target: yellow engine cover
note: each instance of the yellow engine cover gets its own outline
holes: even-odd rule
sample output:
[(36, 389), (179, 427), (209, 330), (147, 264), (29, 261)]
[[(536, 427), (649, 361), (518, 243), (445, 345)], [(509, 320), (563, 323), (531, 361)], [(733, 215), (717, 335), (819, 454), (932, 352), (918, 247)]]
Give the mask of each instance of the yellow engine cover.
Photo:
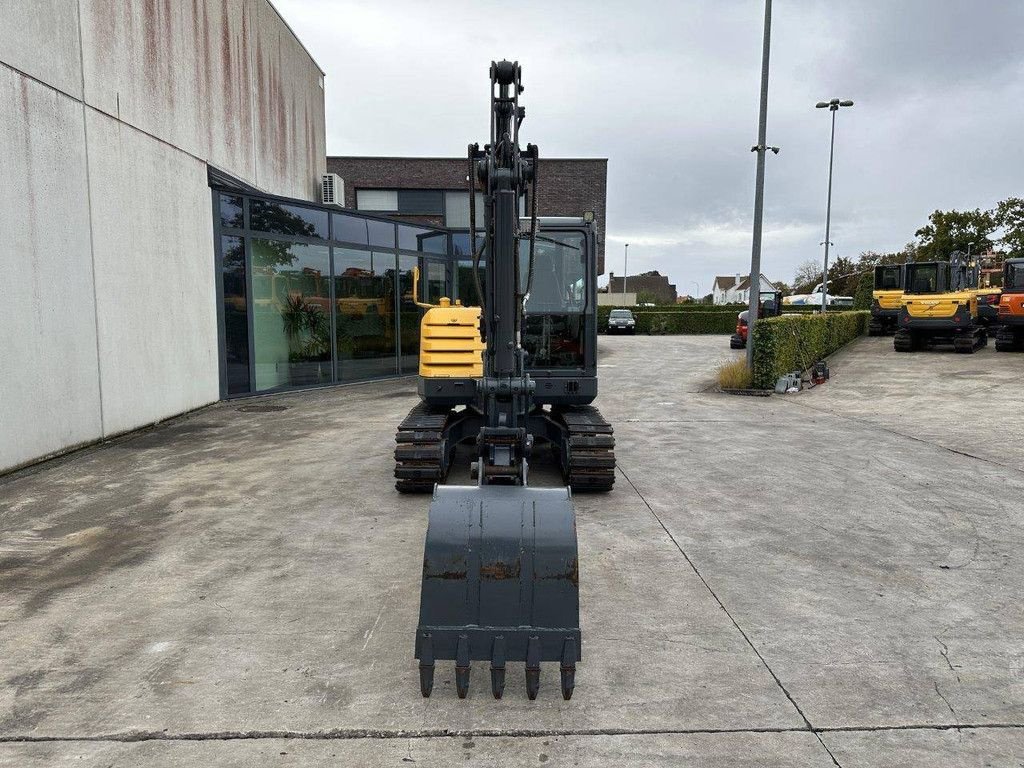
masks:
[(428, 309), (421, 321), (419, 375), (425, 378), (479, 378), (483, 375), (482, 354), (484, 348), (479, 331), (480, 307), (452, 306), (449, 299), (441, 298), (439, 306)]
[(926, 319), (951, 318), (956, 314), (960, 306), (964, 305), (968, 306), (970, 314), (973, 318), (977, 318), (978, 314), (977, 305), (977, 297), (973, 291), (962, 291), (937, 294), (921, 294), (915, 295), (905, 294), (902, 303), (911, 317)]
[(903, 296), (903, 290), (875, 290), (873, 293), (873, 299), (878, 302), (880, 308), (884, 310), (896, 310), (900, 309)]

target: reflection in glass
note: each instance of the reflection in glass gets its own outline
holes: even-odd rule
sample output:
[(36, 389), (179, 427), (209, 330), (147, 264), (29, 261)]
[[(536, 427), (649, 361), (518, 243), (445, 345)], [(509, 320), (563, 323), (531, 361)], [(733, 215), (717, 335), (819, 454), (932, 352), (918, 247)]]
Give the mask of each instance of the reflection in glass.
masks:
[(219, 201), (221, 226), (226, 227), (242, 229), (244, 226), (242, 202), (242, 197), (223, 194), (219, 194)]
[(221, 240), (222, 254), (223, 306), (224, 317), (227, 394), (243, 394), (250, 392), (246, 272), (244, 238), (223, 236)]
[(396, 315), (396, 258), (394, 254), (334, 248), (335, 279), (334, 284), (336, 311), (336, 347), (339, 380), (348, 381), (396, 373), (396, 345), (398, 325)]
[(447, 237), (446, 233), (421, 227), (398, 224), (398, 247), (407, 250), (413, 250), (444, 255), (447, 254)]
[(330, 345), (330, 264), (328, 247), (284, 242), (266, 239), (252, 239), (253, 297), (256, 391), (265, 391), (287, 386), (301, 386), (326, 383), (332, 381)]
[[(456, 298), (460, 299), (465, 306), (480, 306), (480, 300), (473, 274), (473, 263), (471, 259), (459, 259), (455, 264), (455, 285), (454, 290)], [(484, 288), (486, 276), (486, 261), (481, 258), (479, 268), (480, 290)]]
[(266, 200), (250, 199), (250, 224), (252, 229), (266, 232), (305, 237), (328, 238), (328, 211), (278, 203)]
[[(420, 333), (420, 323), (424, 311), (416, 303), (417, 298), (413, 294), (413, 271), (419, 264), (419, 258), (412, 256), (399, 255), (398, 260), (399, 268), (400, 312), (400, 355), (401, 373), (414, 373), (418, 372)], [(420, 284), (421, 295), (425, 287), (422, 278)]]
[(1011, 263), (1006, 265), (1007, 278), (1003, 287), (1005, 291), (1017, 291), (1024, 290), (1024, 264), (1020, 263)]
[(332, 213), (331, 218), (333, 239), (356, 244), (364, 245), (368, 244), (367, 220), (363, 218), (346, 214)]
[(375, 246), (391, 248), (395, 247), (395, 225), (389, 222), (367, 219), (367, 225), (369, 237), (369, 245)]
[(422, 292), (426, 303), (434, 304), (438, 304), (441, 298), (449, 295), (446, 290), (446, 267), (443, 262), (429, 261), (425, 261), (425, 271), (423, 278)]
[[(525, 307), (525, 312), (583, 312), (585, 302), (584, 239), (583, 233), (565, 233), (541, 234), (536, 238), (534, 252), (534, 272), (530, 296)], [(520, 280), (524, 291), (527, 284), (529, 268), (529, 240), (523, 239), (520, 243)]]
[[(468, 233), (452, 233), (452, 252), (454, 256), (472, 256), (471, 238)], [(482, 240), (480, 231), (478, 229), (476, 246), (479, 250), (481, 246)]]
[[(587, 301), (585, 266), (585, 240), (582, 232), (563, 232), (546, 234), (542, 233), (535, 239), (534, 272), (530, 294), (525, 307), (526, 314), (522, 335), (522, 344), (527, 353), (527, 365), (533, 369), (556, 368), (583, 368), (583, 341), (585, 312)], [(523, 239), (520, 250), (520, 281), (525, 291), (529, 268), (529, 242)]]

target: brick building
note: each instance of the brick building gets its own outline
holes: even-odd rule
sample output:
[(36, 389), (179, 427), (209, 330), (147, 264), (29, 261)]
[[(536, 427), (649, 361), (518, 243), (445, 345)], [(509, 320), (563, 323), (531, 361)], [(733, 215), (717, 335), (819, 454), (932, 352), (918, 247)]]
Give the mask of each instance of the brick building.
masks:
[(616, 277), (613, 272), (609, 276), (609, 284), (606, 290), (611, 293), (625, 293), (627, 287), (629, 293), (637, 294), (639, 302), (639, 294), (649, 294), (655, 297), (656, 302), (660, 304), (675, 304), (678, 297), (676, 286), (668, 282), (668, 277), (660, 274), (657, 270), (624, 278), (620, 276)]
[[(460, 229), (469, 229), (469, 201), (467, 189), (467, 160), (463, 158), (421, 158), (328, 156), (326, 169), (344, 180), (345, 207), (392, 216), (416, 223)], [(603, 275), (606, 204), (607, 159), (542, 158), (538, 182), (537, 213), (541, 216), (581, 216), (588, 211), (594, 211), (598, 232), (598, 272)], [(478, 224), (482, 224), (482, 208), (478, 198), (477, 214)], [(530, 210), (525, 199), (522, 204), (524, 214)]]

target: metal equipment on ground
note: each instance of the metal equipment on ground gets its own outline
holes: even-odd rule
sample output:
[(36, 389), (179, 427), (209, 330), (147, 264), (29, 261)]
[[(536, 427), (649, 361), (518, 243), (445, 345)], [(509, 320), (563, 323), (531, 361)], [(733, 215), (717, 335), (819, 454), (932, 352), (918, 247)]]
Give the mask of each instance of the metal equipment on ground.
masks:
[[(517, 62), (502, 61), (491, 64), (491, 136), (487, 146), (469, 145), (468, 166), (473, 275), (479, 307), (452, 306), (448, 301), (428, 310), (421, 325), (420, 403), (407, 416), (396, 432), (396, 488), (404, 493), (433, 491), (425, 547), (419, 619), (415, 640), (422, 695), (431, 695), (436, 660), (454, 659), (457, 695), (468, 695), (471, 661), (490, 661), (492, 695), (502, 697), (507, 662), (525, 661), (527, 694), (532, 700), (538, 693), (541, 662), (560, 663), (562, 697), (571, 698), (580, 651), (578, 560), (572, 491), (608, 491), (613, 486), (615, 465), (613, 429), (591, 404), (596, 396), (596, 234), (591, 219), (540, 219), (535, 215), (539, 166), (536, 146), (519, 147), (519, 129), (526, 112), (519, 104), (521, 70)], [(528, 467), (538, 442), (548, 443), (560, 462), (568, 488), (529, 488)], [(476, 443), (471, 486), (443, 485), (461, 442)], [(483, 189), (483, 233), (476, 235), (476, 189)], [(532, 206), (529, 219), (518, 216), (524, 193)]]
[(1003, 283), (998, 316), (1000, 326), (996, 334), (995, 345), (997, 351), (1024, 351), (1024, 258), (1007, 259), (1003, 266)]
[(872, 297), (871, 316), (868, 327), (868, 335), (874, 336), (893, 334), (897, 329), (906, 278), (907, 263), (900, 265), (879, 265), (874, 268), (874, 286)]
[(924, 262), (908, 264), (904, 291), (893, 348), (898, 352), (910, 352), (942, 344), (951, 344), (957, 352), (971, 353), (987, 343), (987, 330), (979, 315), (977, 294), (978, 270), (961, 251), (952, 253), (949, 262)]

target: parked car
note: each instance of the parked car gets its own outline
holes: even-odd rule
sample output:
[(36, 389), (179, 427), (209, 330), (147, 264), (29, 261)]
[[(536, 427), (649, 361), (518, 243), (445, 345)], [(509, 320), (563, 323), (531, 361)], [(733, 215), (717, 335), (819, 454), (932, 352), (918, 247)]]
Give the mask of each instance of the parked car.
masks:
[(612, 309), (609, 315), (607, 330), (608, 334), (622, 332), (631, 334), (635, 334), (635, 319), (631, 311), (626, 309)]
[[(763, 291), (759, 294), (759, 302), (758, 317), (762, 318), (775, 317), (781, 315), (782, 303), (782, 293), (778, 291), (767, 292)], [(736, 330), (730, 339), (730, 349), (745, 349), (747, 345), (749, 320), (748, 310), (744, 310), (738, 314)]]

